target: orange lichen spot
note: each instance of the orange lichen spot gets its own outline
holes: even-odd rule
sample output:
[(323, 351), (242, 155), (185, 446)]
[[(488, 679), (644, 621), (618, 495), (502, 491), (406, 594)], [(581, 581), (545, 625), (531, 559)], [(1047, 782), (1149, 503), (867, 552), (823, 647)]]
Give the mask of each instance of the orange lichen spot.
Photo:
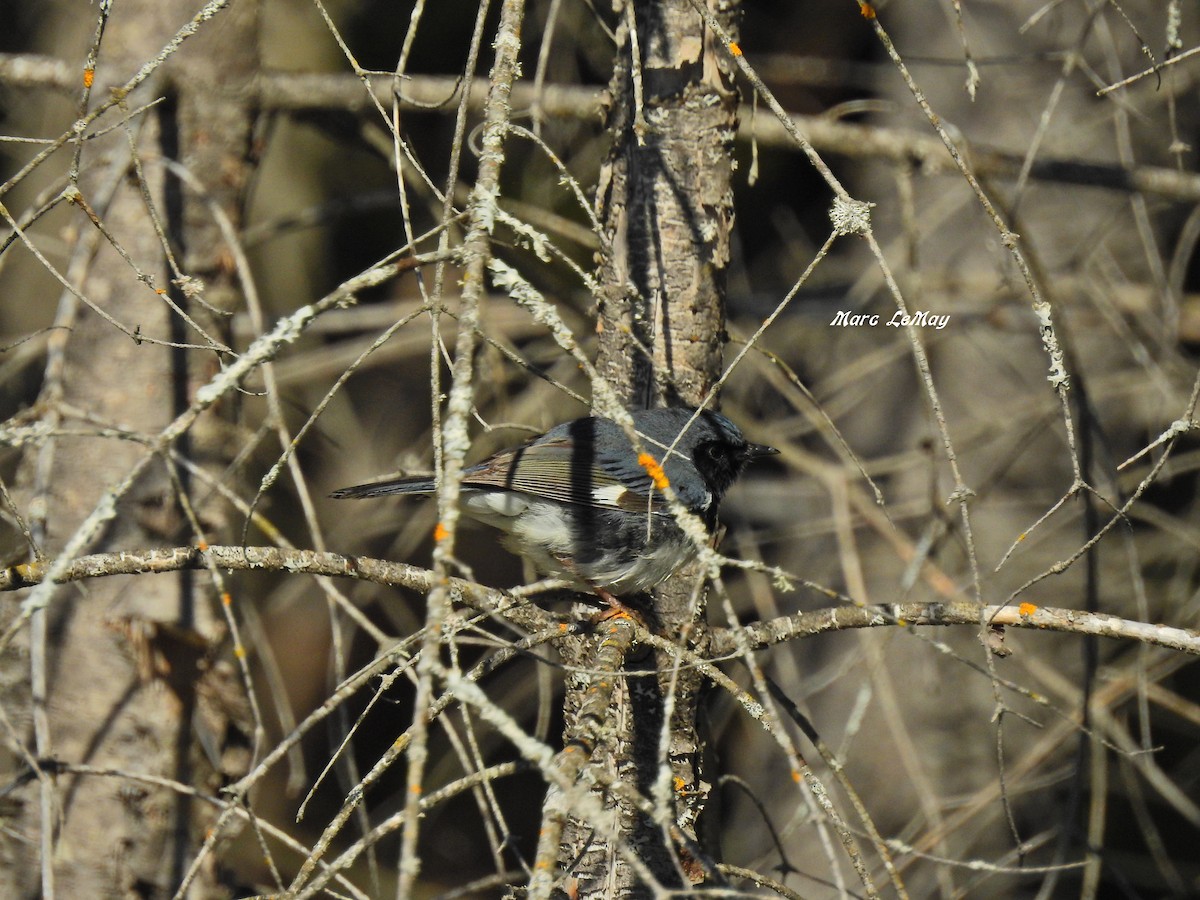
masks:
[(686, 780), (678, 776), (674, 776), (673, 782), (674, 790), (678, 793), (683, 793), (687, 786)]
[(735, 57), (739, 57), (743, 55), (743, 52), (738, 43), (734, 41), (730, 41), (729, 48), (730, 53)]
[(641, 453), (638, 457), (638, 462), (645, 470), (652, 480), (656, 488), (663, 490), (670, 484), (661, 465), (654, 457), (646, 453)]
[(83, 83), (85, 88), (89, 89), (93, 86), (95, 73), (94, 69), (89, 67), (84, 70), (83, 75)]
[(221, 596), (221, 600), (222, 604), (226, 607), (232, 606), (233, 600), (232, 595), (228, 592), (222, 592)]
[(638, 619), (628, 610), (623, 608), (621, 609), (615, 609), (604, 612), (602, 615), (604, 621), (611, 624), (614, 628), (615, 634), (615, 625), (622, 621), (631, 622), (638, 625)]
[(416, 784), (409, 787), (410, 792), (415, 795), (419, 795), (423, 793), (423, 789), (421, 785)]
[(793, 781), (798, 784), (802, 782), (802, 777), (800, 772), (796, 770), (792, 770), (791, 774)]
[(168, 293), (167, 289), (163, 288), (156, 288), (155, 291), (156, 294), (162, 296)]
[(234, 656), (239, 659), (244, 659), (246, 655), (246, 651), (243, 645), (237, 644), (234, 648)]
[(196, 548), (202, 552), (208, 551), (209, 547), (208, 542), (201, 538), (197, 541)]
[(1021, 616), (1025, 617), (1033, 615), (1037, 610), (1037, 606), (1031, 603), (1023, 602), (1018, 606), (1018, 611)]
[(435, 542), (440, 542), (449, 536), (449, 532), (441, 522), (438, 522), (434, 528), (433, 535)]
[(862, 16), (867, 19), (876, 19), (876, 11), (872, 5), (864, 0), (860, 0), (860, 11)]

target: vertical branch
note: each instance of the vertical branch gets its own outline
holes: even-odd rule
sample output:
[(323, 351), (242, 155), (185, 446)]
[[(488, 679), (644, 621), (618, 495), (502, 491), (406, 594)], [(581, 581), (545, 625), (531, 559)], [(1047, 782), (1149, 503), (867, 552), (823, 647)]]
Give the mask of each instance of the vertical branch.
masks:
[(502, 4), (483, 131), (478, 174), (470, 202), (469, 225), (462, 252), (465, 263), (459, 324), (449, 397), (442, 435), (443, 480), (438, 498), (439, 519), (433, 561), (439, 579), (428, 596), (425, 639), (422, 646), (414, 714), (415, 734), (408, 758), (408, 784), (397, 896), (410, 896), (419, 867), (417, 847), (429, 708), (433, 694), (433, 679), (438, 662), (443, 623), (451, 612), (447, 577), (453, 562), (456, 527), (459, 516), (458, 504), (464, 457), (470, 444), (467, 426), (473, 407), (473, 373), (480, 307), (484, 292), (486, 267), (490, 254), (490, 237), (495, 219), (501, 167), (504, 160), (504, 142), (511, 113), (509, 101), (512, 85), (519, 73), (518, 55), (521, 45), (521, 26), (524, 13), (524, 0), (507, 0)]
[[(163, 212), (166, 216), (171, 336), (177, 344), (231, 345), (230, 316), (244, 305), (229, 244), (229, 230), (241, 227), (254, 162), (251, 149), (255, 110), (250, 106), (251, 87), (260, 70), (258, 0), (233, 4), (216, 28), (205, 29), (171, 70), (172, 98), (162, 115), (162, 155), (187, 169), (188, 179), (169, 174), (164, 184), (164, 209), (147, 208), (152, 225)], [(204, 416), (176, 442), (175, 453), (220, 476), (236, 452), (228, 443), (229, 408)], [(194, 720), (206, 711), (194, 690), (183, 693), (174, 745), (174, 776), (179, 782), (217, 791), (227, 776), (245, 774), (239, 769), (216, 773), (195, 767)], [(199, 353), (176, 348), (171, 351), (171, 419), (181, 416), (223, 361), (217, 352)], [(183, 632), (216, 635), (214, 588), (191, 577), (181, 577), (177, 586), (179, 603), (174, 622)], [(174, 809), (174, 851), (169, 884), (181, 883), (198, 842), (193, 837), (198, 811), (188, 797), (180, 796)], [(194, 508), (199, 542), (229, 536), (232, 523), (211, 493), (208, 501)], [(176, 469), (176, 488), (184, 504), (193, 505), (189, 467)], [(249, 722), (229, 723), (228, 728), (249, 728)], [(201, 197), (193, 186), (204, 185)]]
[[(613, 385), (626, 407), (700, 403), (720, 375), (724, 334), (724, 290), (732, 220), (732, 141), (736, 128), (737, 94), (728, 62), (701, 17), (687, 0), (637, 0), (624, 8), (607, 125), (615, 141), (601, 173), (596, 202), (607, 249), (600, 262), (597, 330), (599, 334), (598, 372)], [(617, 800), (621, 836), (663, 885), (682, 887), (705, 880), (705, 866), (670, 837), (675, 828), (692, 837), (708, 791), (700, 772), (702, 741), (697, 732), (697, 698), (702, 679), (693, 671), (672, 670), (671, 655), (659, 653), (657, 674), (621, 680), (605, 740), (596, 746), (591, 764), (613, 773), (656, 801), (653, 818), (624, 800)], [(608, 891), (635, 896), (648, 889), (624, 857), (587, 822), (572, 818), (564, 829), (559, 866), (572, 866), (573, 885), (584, 898)], [(652, 620), (667, 636), (700, 648), (708, 639), (703, 620), (704, 593), (698, 572), (683, 572), (655, 595)], [(570, 678), (564, 703), (568, 735), (586, 706), (587, 677)], [(595, 650), (588, 638), (564, 641), (565, 662), (586, 672)], [(736, 3), (720, 4), (719, 20), (727, 31), (735, 31)]]
[[(652, 406), (665, 402), (699, 403), (719, 374), (723, 341), (725, 277), (733, 218), (731, 179), (737, 100), (730, 65), (688, 0), (638, 0), (623, 21), (607, 125), (615, 142), (601, 173), (596, 202), (610, 252), (600, 261), (599, 335), (599, 370), (619, 388), (630, 406)], [(721, 4), (720, 20), (727, 31), (735, 31), (735, 4)]]

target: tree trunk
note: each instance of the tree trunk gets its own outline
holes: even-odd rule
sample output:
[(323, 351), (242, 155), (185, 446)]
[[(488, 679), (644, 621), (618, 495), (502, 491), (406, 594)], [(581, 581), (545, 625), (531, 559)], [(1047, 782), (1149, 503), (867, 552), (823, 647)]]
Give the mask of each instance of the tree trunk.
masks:
[[(97, 125), (111, 125), (159, 96), (166, 100), (82, 146), (67, 276), (87, 300), (133, 333), (128, 335), (68, 291), (61, 296), (39, 408), (43, 421), (57, 431), (27, 456), (17, 479), (36, 553), (55, 558), (100, 502), (148, 453), (138, 438), (152, 438), (190, 402), (193, 383), (220, 363), (219, 333), (195, 298), (230, 310), (236, 301), (232, 268), (207, 203), (215, 205), (237, 228), (246, 187), (250, 115), (239, 95), (257, 69), (257, 5), (251, 0), (221, 12), (222, 22), (201, 30)], [(147, 579), (114, 578), (58, 588), (0, 659), (7, 711), (18, 710), (28, 756), (6, 755), (6, 769), (32, 776), (16, 795), (20, 808), (0, 846), (0, 894), (6, 897), (171, 897), (193, 858), (207, 812), (179, 793), (132, 778), (71, 772), (73, 765), (168, 779), (212, 793), (226, 776), (229, 729), (208, 715), (202, 686), (216, 667), (211, 649), (222, 634), (207, 579), (184, 576)], [(191, 0), (130, 0), (113, 8), (100, 48), (92, 105), (105, 101), (164, 46), (197, 11)], [(90, 550), (137, 548), (198, 540), (179, 506), (190, 479), (178, 466), (174, 485), (167, 464), (155, 459), (120, 502), (121, 514), (87, 544)], [(221, 896), (213, 865), (199, 870), (189, 896)], [(216, 444), (200, 438), (178, 443), (173, 449), (202, 463)], [(209, 193), (205, 202), (167, 169), (170, 162), (184, 166)], [(160, 222), (178, 264), (191, 280), (175, 278), (146, 202)], [(218, 523), (218, 511), (196, 506), (203, 527)], [(104, 426), (119, 428), (134, 440), (98, 433)], [(210, 347), (185, 351), (158, 342)], [(88, 220), (94, 215), (110, 239)]]
[[(600, 274), (598, 371), (612, 383), (628, 408), (703, 402), (720, 374), (724, 339), (724, 286), (732, 221), (732, 148), (738, 98), (727, 57), (688, 0), (640, 0), (624, 7), (608, 125), (615, 142), (601, 175), (596, 201), (604, 230)], [(592, 756), (595, 763), (648, 796), (662, 765), (670, 765), (675, 821), (684, 834), (693, 836), (709, 788), (701, 771), (702, 741), (697, 732), (697, 701), (702, 679), (689, 670), (672, 672), (670, 657), (658, 654), (658, 675), (621, 679), (607, 736)], [(691, 849), (683, 849), (654, 821), (619, 802), (619, 835), (601, 835), (592, 823), (574, 819), (565, 830), (559, 864), (572, 867), (581, 896), (637, 896), (648, 891), (613, 845), (614, 838), (633, 848), (661, 884), (678, 887), (712, 878)], [(695, 597), (700, 573), (685, 570), (655, 594), (651, 622), (665, 636), (702, 649), (706, 642), (703, 593)], [(582, 677), (569, 682), (566, 708), (569, 731), (589, 679)], [(727, 31), (735, 31), (736, 3), (711, 3)], [(578, 665), (591, 658), (587, 640), (574, 646), (567, 663)], [(670, 729), (665, 760), (659, 746), (664, 728)], [(628, 668), (645, 669), (654, 658), (638, 658)], [(666, 698), (673, 695), (669, 724)]]

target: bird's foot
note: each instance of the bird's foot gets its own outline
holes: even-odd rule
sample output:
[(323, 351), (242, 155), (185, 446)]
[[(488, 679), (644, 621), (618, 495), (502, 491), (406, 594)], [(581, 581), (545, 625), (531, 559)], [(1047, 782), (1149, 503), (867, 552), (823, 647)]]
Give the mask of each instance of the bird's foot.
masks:
[(592, 619), (593, 623), (599, 623), (613, 618), (622, 617), (630, 619), (643, 628), (649, 627), (645, 617), (642, 613), (623, 602), (610, 592), (603, 588), (593, 586), (593, 591), (609, 608), (605, 609), (594, 615)]

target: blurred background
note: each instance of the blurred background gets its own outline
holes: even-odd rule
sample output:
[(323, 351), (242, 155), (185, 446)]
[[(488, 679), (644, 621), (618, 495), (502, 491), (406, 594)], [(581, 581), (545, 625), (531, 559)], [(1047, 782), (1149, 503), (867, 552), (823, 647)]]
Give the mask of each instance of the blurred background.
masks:
[[(1029, 292), (1000, 233), (953, 162), (856, 2), (756, 2), (743, 5), (740, 44), (748, 60), (854, 198), (869, 201), (876, 238), (909, 310), (947, 316), (945, 327), (917, 329), (931, 372), (919, 372), (909, 333), (886, 325), (897, 307), (865, 239), (840, 237), (727, 381), (720, 406), (751, 438), (783, 449), (780, 458), (749, 473), (724, 503), (727, 554), (776, 566), (860, 603), (975, 600), (1097, 610), (1140, 621), (1195, 628), (1200, 620), (1196, 478), (1200, 441), (1190, 432), (1129, 461), (1177, 420), (1193, 417), (1200, 313), (1197, 63), (1188, 59), (1099, 97), (1097, 91), (1200, 44), (1196, 10), (1181, 2), (892, 2), (875, 7), (907, 69), (1019, 243), (1053, 316), (1072, 382), (1066, 411), (1055, 392)], [(1182, 654), (1121, 642), (1010, 629), (1005, 658), (989, 657), (975, 627), (837, 632), (781, 644), (756, 657), (844, 764), (916, 897), (1200, 896), (1200, 669)], [(239, 237), (262, 304), (257, 314), (239, 303), (223, 321), (232, 347), (243, 350), (268, 324), (318, 299), (443, 221), (441, 198), (456, 141), (454, 108), (479, 3), (443, 0), (426, 12), (408, 55), (399, 130), (416, 165), (403, 166), (408, 222), (399, 200), (389, 101), (376, 110), (346, 56), (390, 84), (414, 4), (336, 1), (322, 9), (300, 0), (272, 0), (261, 5), (261, 86)], [(247, 503), (281, 453), (276, 424), (297, 435), (341, 375), (393, 323), (411, 319), (354, 370), (295, 447), (296, 469), (267, 485), (246, 539), (429, 564), (435, 505), (409, 499), (336, 504), (325, 493), (384, 473), (432, 470), (431, 363), (440, 353), (423, 307), (430, 269), (393, 279), (323, 316), (276, 360), (272, 384), (255, 375), (196, 444), (222, 460), (219, 479)], [(559, 252), (544, 260), (509, 232), (498, 232), (496, 252), (552, 302), (585, 349), (594, 346), (595, 302), (573, 266), (591, 272), (599, 245), (559, 163), (590, 203), (609, 143), (598, 108), (612, 69), (616, 15), (604, 3), (540, 0), (529, 4), (515, 121), (539, 137), (510, 137), (500, 206), (548, 235)], [(357, 582), (340, 586), (372, 632), (334, 605), (314, 580), (280, 573), (233, 579), (272, 745), (352, 673), (424, 623), (421, 595)], [(728, 274), (727, 363), (791, 290), (830, 234), (831, 190), (743, 83), (735, 178), (735, 252)], [(769, 873), (806, 897), (837, 896), (835, 877), (777, 746), (726, 694), (714, 691), (707, 713), (714, 795), (706, 823), (725, 861)], [(484, 306), (472, 460), (586, 411), (587, 379), (532, 317), (498, 294)], [(0, 83), (0, 128), (6, 136), (56, 137), (78, 117), (78, 78), (97, 24), (94, 5), (0, 3)], [(411, 715), (412, 693), (401, 680), (374, 705), (298, 826), (294, 809), (373, 693), (361, 690), (272, 772), (255, 810), (309, 844)], [(430, 896), (527, 860), (536, 837), (543, 779), (528, 772), (495, 783), (502, 827), (466, 793), (430, 814), (423, 828), (423, 877)], [(0, 259), (0, 410), (11, 425), (36, 419), (62, 285), (25, 243), (9, 242)], [(492, 677), (486, 691), (543, 740), (556, 739), (561, 674), (533, 655)], [(786, 591), (765, 574), (730, 570), (726, 580), (743, 623), (829, 606), (829, 597), (804, 587)], [(502, 588), (528, 579), (488, 531), (467, 529), (459, 556), (477, 581)], [(2, 203), (18, 219), (62, 189), (73, 158), (63, 150), (9, 186)], [(63, 204), (28, 226), (29, 241), (62, 271), (87, 221)], [(221, 854), (228, 882), (246, 889), (269, 882), (255, 844), (243, 838)], [(451, 732), (434, 732), (430, 783), (449, 782), (465, 769)], [(400, 807), (405, 771), (398, 763), (368, 798), (367, 817), (376, 823)], [(475, 175), (478, 106), (469, 117), (454, 200), (462, 205)], [(41, 147), (5, 140), (0, 163), (10, 179)], [(441, 335), (451, 353), (458, 275), (450, 267)], [(246, 510), (218, 500), (214, 514), (238, 543)], [(29, 462), (11, 429), (2, 469), (6, 480)], [(515, 759), (509, 745), (484, 728), (481, 759)], [(63, 68), (22, 77), (12, 60), (36, 58)], [(876, 327), (834, 326), (841, 312), (880, 316)], [(105, 424), (71, 414), (81, 445)], [(493, 624), (476, 652), (515, 635)], [(1117, 523), (1083, 556), (1078, 551), (1122, 510)], [(969, 488), (966, 519), (952, 494)], [(489, 37), (477, 78), (487, 80)], [(378, 847), (385, 869), (395, 841)], [(947, 437), (963, 484), (947, 461)]]

